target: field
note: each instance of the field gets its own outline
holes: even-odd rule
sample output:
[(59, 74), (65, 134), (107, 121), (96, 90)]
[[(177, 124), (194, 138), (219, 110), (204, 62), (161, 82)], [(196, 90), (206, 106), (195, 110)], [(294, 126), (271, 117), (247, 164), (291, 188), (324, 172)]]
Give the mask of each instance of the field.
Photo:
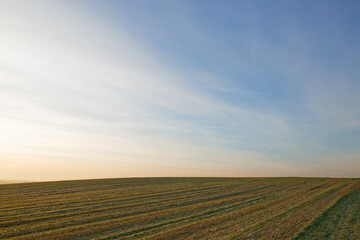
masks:
[(299, 236), (297, 239), (309, 239), (307, 240), (316, 239), (360, 239), (360, 187), (343, 198), (327, 211), (312, 224), (303, 232)]
[(132, 178), (127, 179), (112, 179), (13, 184), (0, 185), (0, 239), (170, 239), (360, 239), (360, 179), (298, 178)]

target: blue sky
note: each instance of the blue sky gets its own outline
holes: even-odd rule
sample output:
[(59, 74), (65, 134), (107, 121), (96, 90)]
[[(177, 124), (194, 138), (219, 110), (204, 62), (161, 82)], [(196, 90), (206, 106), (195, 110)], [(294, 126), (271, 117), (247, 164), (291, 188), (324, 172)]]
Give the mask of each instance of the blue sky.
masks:
[(9, 1), (0, 2), (0, 145), (0, 173), (3, 179), (49, 180), (110, 177), (161, 176), (307, 176), (360, 177), (360, 84), (359, 5), (356, 1), (186, 1)]

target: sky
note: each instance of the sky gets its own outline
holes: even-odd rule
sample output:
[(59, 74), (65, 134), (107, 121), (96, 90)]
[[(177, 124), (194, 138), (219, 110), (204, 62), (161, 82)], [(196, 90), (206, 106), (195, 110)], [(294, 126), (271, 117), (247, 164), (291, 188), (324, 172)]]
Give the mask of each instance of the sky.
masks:
[(0, 4), (0, 180), (32, 180), (37, 181), (71, 179), (180, 176), (249, 177), (301, 176), (308, 177), (360, 177), (360, 3), (356, 1), (297, 1), (287, 0), (261, 1), (218, 1), (210, 0), (152, 1), (33, 0), (29, 1), (3, 0)]

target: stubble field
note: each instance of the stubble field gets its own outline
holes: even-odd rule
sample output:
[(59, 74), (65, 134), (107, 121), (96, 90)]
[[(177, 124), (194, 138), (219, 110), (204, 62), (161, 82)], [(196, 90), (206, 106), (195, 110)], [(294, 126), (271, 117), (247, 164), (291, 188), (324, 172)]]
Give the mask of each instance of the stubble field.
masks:
[(171, 239), (360, 239), (360, 179), (290, 178), (129, 178), (127, 179), (111, 179), (12, 184), (0, 185), (0, 239)]

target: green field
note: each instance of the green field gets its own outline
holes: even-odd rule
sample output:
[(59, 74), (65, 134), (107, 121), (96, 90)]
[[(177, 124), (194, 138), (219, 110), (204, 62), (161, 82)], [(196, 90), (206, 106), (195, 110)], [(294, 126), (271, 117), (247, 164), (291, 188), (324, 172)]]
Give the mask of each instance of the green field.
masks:
[(306, 240), (317, 239), (360, 239), (360, 187), (344, 197), (320, 217), (313, 223), (303, 232), (298, 236), (297, 240), (308, 239)]
[(298, 178), (134, 178), (130, 179), (114, 179), (29, 183), (0, 185), (0, 239), (171, 239), (337, 239), (359, 239), (360, 229), (360, 179)]

